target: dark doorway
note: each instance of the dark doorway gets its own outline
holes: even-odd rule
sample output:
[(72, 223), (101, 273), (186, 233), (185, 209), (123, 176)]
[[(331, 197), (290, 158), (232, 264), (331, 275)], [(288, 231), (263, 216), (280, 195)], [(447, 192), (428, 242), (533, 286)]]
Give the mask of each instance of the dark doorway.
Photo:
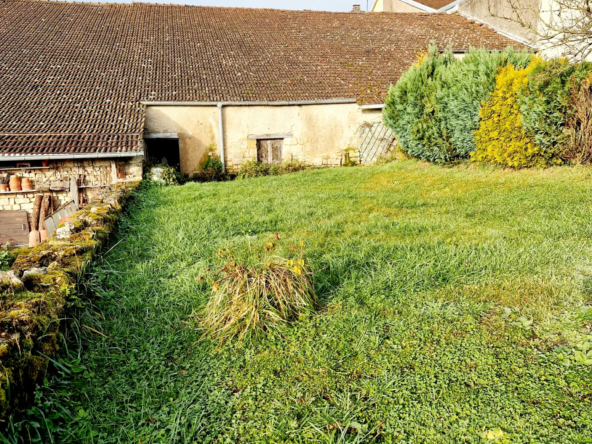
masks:
[(145, 154), (146, 160), (149, 165), (154, 165), (161, 164), (171, 166), (176, 168), (180, 168), (180, 157), (179, 140), (174, 138), (147, 138), (145, 141)]

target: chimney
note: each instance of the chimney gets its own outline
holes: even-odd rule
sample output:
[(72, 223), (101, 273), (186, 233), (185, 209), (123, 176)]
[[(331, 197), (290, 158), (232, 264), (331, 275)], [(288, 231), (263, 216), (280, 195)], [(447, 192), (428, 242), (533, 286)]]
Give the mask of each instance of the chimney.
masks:
[(356, 4), (357, 5), (353, 5), (352, 13), (362, 13), (361, 8), (361, 6)]

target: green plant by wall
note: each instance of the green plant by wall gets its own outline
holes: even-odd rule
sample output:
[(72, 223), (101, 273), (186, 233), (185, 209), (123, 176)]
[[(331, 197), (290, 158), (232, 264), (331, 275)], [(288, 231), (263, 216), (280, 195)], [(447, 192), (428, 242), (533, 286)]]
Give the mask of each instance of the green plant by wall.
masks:
[(224, 165), (221, 160), (219, 155), (213, 154), (209, 155), (203, 167), (203, 171), (201, 175), (202, 178), (207, 181), (222, 181), (227, 179), (228, 177), (224, 169)]
[(0, 271), (4, 271), (9, 270), (12, 264), (16, 258), (15, 257), (7, 246), (5, 247), (0, 247)]
[(481, 162), (487, 162), (517, 168), (539, 166), (545, 166), (562, 161), (553, 155), (549, 156), (527, 135), (522, 123), (522, 115), (518, 98), (519, 91), (527, 85), (529, 73), (536, 67), (536, 62), (525, 68), (516, 70), (512, 64), (501, 69), (497, 75), (495, 88), (488, 101), (483, 104), (480, 112), (481, 120), (479, 128), (475, 133), (475, 140), (477, 149), (471, 156), (474, 161)]
[(567, 60), (558, 59), (549, 61), (539, 61), (529, 74), (527, 85), (518, 91), (518, 99), (523, 117), (522, 123), (527, 134), (542, 152), (545, 158), (552, 159), (563, 155), (569, 144), (570, 133), (567, 123), (576, 111), (576, 107), (572, 104), (572, 91), (579, 86), (591, 69), (590, 64), (570, 64)]
[(358, 148), (349, 148), (344, 151), (344, 156), (342, 166), (347, 167), (354, 167), (360, 164), (359, 162), (359, 158), (357, 155), (355, 158), (351, 155), (359, 150), (356, 149)]
[(309, 166), (304, 162), (299, 161), (297, 160), (293, 160), (289, 162), (288, 162), (283, 165), (281, 170), (283, 175), (284, 174), (288, 174), (305, 170), (309, 168)]
[(268, 176), (274, 176), (291, 173), (307, 169), (308, 167), (304, 162), (294, 161), (281, 165), (282, 164), (268, 164), (259, 162), (254, 160), (244, 163), (240, 168), (237, 177), (239, 179)]
[(155, 165), (145, 170), (145, 180), (156, 184), (165, 185), (178, 185), (182, 184), (186, 182), (186, 177), (175, 168), (167, 165)]
[(495, 75), (499, 67), (512, 63), (518, 67), (526, 67), (530, 61), (530, 54), (526, 52), (518, 52), (509, 48), (501, 52), (490, 52), (485, 50), (473, 49), (461, 60), (455, 58), (450, 50), (440, 54), (436, 46), (432, 45), (427, 55), (405, 73), (396, 85), (390, 89), (386, 102), (384, 113), (385, 124), (393, 130), (401, 147), (407, 154), (425, 160), (441, 163), (449, 162), (468, 157), (470, 153), (476, 149), (473, 133), (479, 126), (479, 111), (482, 101), (486, 100), (495, 86)]

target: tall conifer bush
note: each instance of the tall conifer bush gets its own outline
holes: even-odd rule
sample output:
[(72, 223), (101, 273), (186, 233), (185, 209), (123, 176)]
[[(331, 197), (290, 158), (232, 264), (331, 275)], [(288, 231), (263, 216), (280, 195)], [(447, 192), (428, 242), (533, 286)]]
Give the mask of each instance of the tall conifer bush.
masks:
[(479, 111), (482, 101), (486, 100), (495, 86), (495, 75), (500, 67), (512, 64), (518, 67), (528, 66), (531, 55), (527, 52), (517, 52), (509, 49), (499, 52), (473, 49), (461, 60), (456, 60), (450, 50), (440, 55), (436, 46), (432, 45), (429, 50), (429, 55), (411, 68), (404, 74), (396, 85), (391, 87), (386, 102), (384, 113), (384, 123), (392, 129), (404, 151), (413, 156), (425, 160), (442, 163), (465, 158), (476, 149), (473, 134), (479, 125)]
[(531, 56), (526, 52), (516, 52), (511, 47), (501, 52), (492, 52), (482, 49), (471, 50), (463, 59), (452, 64), (442, 72), (441, 79), (442, 86), (438, 88), (436, 102), (444, 117), (446, 129), (458, 158), (468, 158), (470, 153), (476, 150), (473, 133), (479, 126), (480, 119), (479, 112), (482, 102), (487, 100), (495, 85), (495, 77), (500, 67), (512, 64), (518, 69), (528, 66)]
[(477, 150), (471, 154), (473, 161), (491, 163), (516, 168), (546, 166), (558, 162), (554, 156), (550, 156), (534, 143), (525, 130), (522, 123), (523, 119), (518, 100), (518, 93), (527, 85), (529, 73), (534, 69), (535, 63), (529, 67), (517, 70), (511, 65), (502, 68), (496, 78), (496, 86), (489, 99), (480, 110), (481, 120), (479, 129), (475, 133), (475, 138)]
[(451, 65), (455, 61), (450, 51), (439, 56), (437, 47), (433, 44), (429, 49), (429, 54), (402, 75), (396, 86), (392, 86), (387, 97), (384, 113), (384, 122), (395, 134), (399, 143), (408, 154), (415, 157), (434, 162), (447, 162), (454, 157), (453, 147), (446, 132), (442, 114), (438, 112), (436, 101), (436, 91), (440, 83), (439, 78), (443, 69)]
[(568, 122), (571, 121), (576, 109), (572, 102), (573, 90), (577, 91), (583, 81), (591, 70), (590, 64), (571, 64), (565, 59), (546, 61), (539, 61), (528, 76), (528, 84), (518, 92), (518, 100), (523, 117), (522, 123), (526, 132), (547, 158), (558, 157), (570, 157), (566, 152), (571, 134)]

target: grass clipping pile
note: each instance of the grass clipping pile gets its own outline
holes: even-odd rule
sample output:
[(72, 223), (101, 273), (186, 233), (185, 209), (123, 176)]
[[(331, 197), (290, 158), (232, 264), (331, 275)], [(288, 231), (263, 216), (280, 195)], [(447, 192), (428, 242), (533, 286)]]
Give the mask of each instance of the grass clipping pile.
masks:
[(36, 385), (43, 383), (48, 366), (48, 358), (54, 356), (58, 347), (60, 322), (70, 304), (75, 301), (76, 289), (75, 284), (95, 254), (107, 240), (114, 227), (121, 209), (135, 183), (131, 183), (104, 192), (92, 203), (75, 214), (70, 222), (60, 225), (53, 236), (33, 249), (26, 248), (12, 252), (17, 256), (10, 270), (0, 272), (0, 419), (16, 409), (23, 409), (32, 403)]
[[(211, 298), (201, 314), (200, 319), (205, 332), (201, 339), (208, 338), (217, 341), (221, 345), (237, 337), (239, 341), (278, 329), (289, 323), (313, 312), (317, 305), (312, 269), (304, 258), (304, 244), (290, 248), (298, 253), (295, 258), (289, 259), (272, 254), (277, 244), (270, 242), (265, 245), (263, 254), (259, 254), (260, 261), (251, 267), (237, 262), (230, 253), (220, 253), (221, 257), (227, 260), (226, 264), (214, 273)], [(280, 239), (276, 233), (276, 240)]]

